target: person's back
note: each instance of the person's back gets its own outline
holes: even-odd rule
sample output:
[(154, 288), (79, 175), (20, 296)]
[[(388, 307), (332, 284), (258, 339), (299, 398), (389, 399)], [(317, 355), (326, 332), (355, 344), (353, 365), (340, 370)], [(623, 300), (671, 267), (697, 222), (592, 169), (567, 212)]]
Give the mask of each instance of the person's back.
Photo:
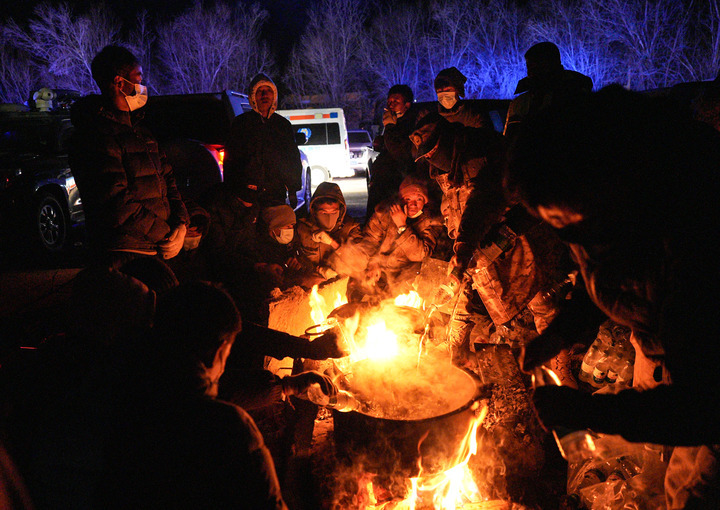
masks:
[(527, 76), (518, 82), (515, 93), (520, 95), (511, 102), (507, 115), (503, 134), (507, 137), (512, 139), (516, 134), (519, 126), (529, 118), (549, 108), (563, 108), (571, 106), (585, 97), (591, 92), (593, 84), (590, 78), (578, 72), (564, 69), (561, 63), (559, 50), (555, 44), (548, 42), (542, 42), (533, 46), (525, 53)]
[(231, 127), (226, 144), (226, 154), (224, 162), (224, 178), (230, 189), (240, 196), (249, 191), (257, 194), (257, 201), (261, 207), (274, 206), (284, 204), (287, 198), (293, 207), (297, 204), (296, 192), (302, 187), (302, 165), (292, 126), (288, 120), (274, 112), (277, 108), (277, 88), (271, 79), (260, 73), (252, 81), (249, 93), (250, 103), (253, 109), (236, 117)]

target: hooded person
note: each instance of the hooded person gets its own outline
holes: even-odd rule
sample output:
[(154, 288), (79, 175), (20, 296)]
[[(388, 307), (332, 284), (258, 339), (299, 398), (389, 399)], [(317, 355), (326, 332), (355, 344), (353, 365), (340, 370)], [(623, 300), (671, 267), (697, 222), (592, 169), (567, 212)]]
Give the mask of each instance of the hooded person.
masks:
[(513, 138), (517, 132), (518, 127), (530, 117), (549, 107), (566, 107), (584, 97), (592, 91), (593, 85), (592, 79), (578, 72), (564, 69), (558, 47), (552, 42), (545, 41), (536, 44), (527, 50), (524, 56), (526, 61), (527, 76), (519, 80), (514, 94), (521, 94), (511, 102), (508, 111), (504, 131), (504, 135), (509, 138)]
[(322, 182), (317, 188), (310, 201), (308, 217), (301, 219), (297, 226), (298, 239), (303, 254), (316, 269), (315, 274), (323, 279), (332, 277), (339, 273), (344, 273), (344, 268), (339, 259), (338, 250), (348, 256), (362, 236), (361, 229), (357, 222), (347, 215), (346, 201), (340, 188), (336, 183)]
[(369, 259), (363, 283), (359, 291), (371, 293), (376, 296), (391, 297), (408, 292), (411, 284), (418, 273), (423, 260), (432, 254), (443, 228), (441, 217), (435, 214), (426, 206), (429, 201), (426, 181), (414, 176), (407, 176), (400, 185), (398, 195), (380, 203), (364, 228), (361, 248)]
[(296, 216), (291, 206), (283, 205), (267, 207), (261, 211), (261, 233), (258, 240), (257, 259), (254, 265), (255, 271), (261, 275), (267, 277), (266, 282), (272, 285), (268, 291), (273, 287), (288, 288), (299, 283), (301, 275), (309, 270), (311, 263), (302, 255), (297, 237), (295, 234)]
[(465, 96), (465, 84), (468, 80), (456, 67), (450, 67), (440, 71), (436, 77), (433, 84), (438, 98), (438, 113), (451, 122), (455, 122), (470, 127), (492, 127), (492, 122), (487, 112), (474, 106), (473, 104), (462, 100)]
[(258, 196), (249, 202), (258, 203), (260, 208), (284, 204), (288, 199), (293, 208), (297, 206), (296, 192), (302, 187), (302, 166), (299, 152), (295, 140), (294, 129), (288, 120), (276, 113), (278, 98), (277, 88), (270, 78), (263, 74), (258, 74), (252, 81), (248, 92), (249, 100), (252, 110), (237, 116), (233, 122), (225, 145), (224, 181), (239, 196), (250, 194)]

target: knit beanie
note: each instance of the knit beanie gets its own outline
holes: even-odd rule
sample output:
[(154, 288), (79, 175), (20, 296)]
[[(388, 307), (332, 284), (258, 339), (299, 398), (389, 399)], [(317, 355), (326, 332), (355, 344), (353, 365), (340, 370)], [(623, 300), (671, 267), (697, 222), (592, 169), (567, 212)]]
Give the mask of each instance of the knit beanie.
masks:
[(399, 193), (400, 198), (404, 198), (408, 195), (415, 193), (420, 194), (424, 199), (426, 204), (429, 201), (426, 183), (418, 178), (408, 174), (400, 184)]
[(281, 205), (277, 206), (273, 206), (263, 209), (261, 215), (264, 222), (268, 227), (268, 231), (279, 229), (288, 225), (294, 225), (296, 222), (296, 215), (292, 208), (288, 205)]
[(459, 97), (465, 97), (465, 90), (464, 85), (468, 79), (455, 67), (450, 67), (440, 71), (436, 77), (434, 83), (435, 90), (450, 86), (454, 87)]

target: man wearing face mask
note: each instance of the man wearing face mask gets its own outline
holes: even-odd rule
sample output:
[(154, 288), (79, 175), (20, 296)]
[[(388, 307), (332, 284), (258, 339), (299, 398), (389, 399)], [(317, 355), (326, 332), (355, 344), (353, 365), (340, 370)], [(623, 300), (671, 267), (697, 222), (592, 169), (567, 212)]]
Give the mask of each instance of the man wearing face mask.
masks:
[(346, 214), (347, 210), (344, 196), (339, 186), (335, 183), (323, 182), (317, 188), (310, 201), (310, 213), (307, 218), (301, 219), (297, 227), (298, 238), (303, 255), (307, 258), (315, 269), (308, 279), (306, 286), (314, 284), (344, 272), (340, 259), (344, 257), (351, 257), (350, 253), (361, 238), (361, 229), (357, 222)]
[(299, 151), (296, 144), (294, 130), (289, 121), (275, 112), (278, 104), (278, 95), (277, 88), (272, 80), (264, 74), (258, 74), (251, 82), (248, 95), (252, 110), (235, 117), (227, 139), (224, 166), (224, 180), (239, 196), (248, 190), (257, 195), (257, 202), (261, 208), (285, 204), (287, 199), (293, 208), (297, 207), (297, 192), (302, 186), (302, 166)]
[(492, 123), (487, 112), (472, 105), (473, 104), (463, 100), (465, 93), (465, 85), (467, 78), (454, 66), (440, 71), (434, 81), (434, 86), (438, 99), (438, 113), (450, 122), (459, 123), (467, 127), (484, 128), (492, 128)]
[(408, 138), (416, 122), (417, 113), (413, 107), (414, 95), (410, 86), (402, 84), (392, 85), (388, 93), (387, 101), (382, 120), (383, 124), (383, 134), (376, 137), (374, 141), (375, 150), (379, 152), (371, 167), (371, 178), (368, 184), (367, 219), (373, 214), (376, 206), (382, 201), (393, 197), (404, 177), (415, 172), (415, 163), (412, 154), (412, 145)]
[(415, 277), (419, 272), (422, 261), (432, 254), (443, 228), (441, 218), (427, 208), (428, 198), (426, 181), (413, 176), (408, 176), (401, 182), (398, 195), (381, 203), (364, 228), (361, 248), (369, 259), (362, 284), (358, 286), (358, 291), (384, 297), (391, 297), (408, 292)]
[(91, 66), (93, 77), (103, 95), (90, 95), (79, 100), (72, 107), (72, 122), (76, 129), (72, 139), (69, 157), (72, 170), (82, 197), (89, 240), (96, 256), (106, 263), (116, 266), (138, 256), (158, 256), (168, 260), (175, 257), (182, 248), (189, 221), (188, 214), (177, 188), (171, 167), (159, 151), (157, 142), (150, 132), (139, 124), (144, 116), (142, 108), (147, 100), (147, 89), (142, 84), (142, 69), (137, 60), (127, 49), (117, 46), (107, 46), (94, 58)]

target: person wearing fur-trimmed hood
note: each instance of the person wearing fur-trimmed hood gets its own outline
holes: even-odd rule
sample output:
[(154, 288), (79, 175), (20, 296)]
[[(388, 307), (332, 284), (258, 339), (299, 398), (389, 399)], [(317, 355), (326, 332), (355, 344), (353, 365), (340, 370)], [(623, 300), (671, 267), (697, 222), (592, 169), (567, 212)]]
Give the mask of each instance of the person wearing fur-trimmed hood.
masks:
[(302, 166), (299, 151), (295, 142), (294, 131), (289, 121), (277, 113), (278, 97), (277, 87), (269, 77), (261, 73), (254, 77), (247, 92), (252, 110), (237, 116), (233, 122), (227, 140), (224, 167), (224, 179), (228, 186), (239, 195), (253, 194), (254, 201), (261, 208), (286, 204), (286, 196), (293, 208), (297, 205), (296, 193), (302, 186)]

